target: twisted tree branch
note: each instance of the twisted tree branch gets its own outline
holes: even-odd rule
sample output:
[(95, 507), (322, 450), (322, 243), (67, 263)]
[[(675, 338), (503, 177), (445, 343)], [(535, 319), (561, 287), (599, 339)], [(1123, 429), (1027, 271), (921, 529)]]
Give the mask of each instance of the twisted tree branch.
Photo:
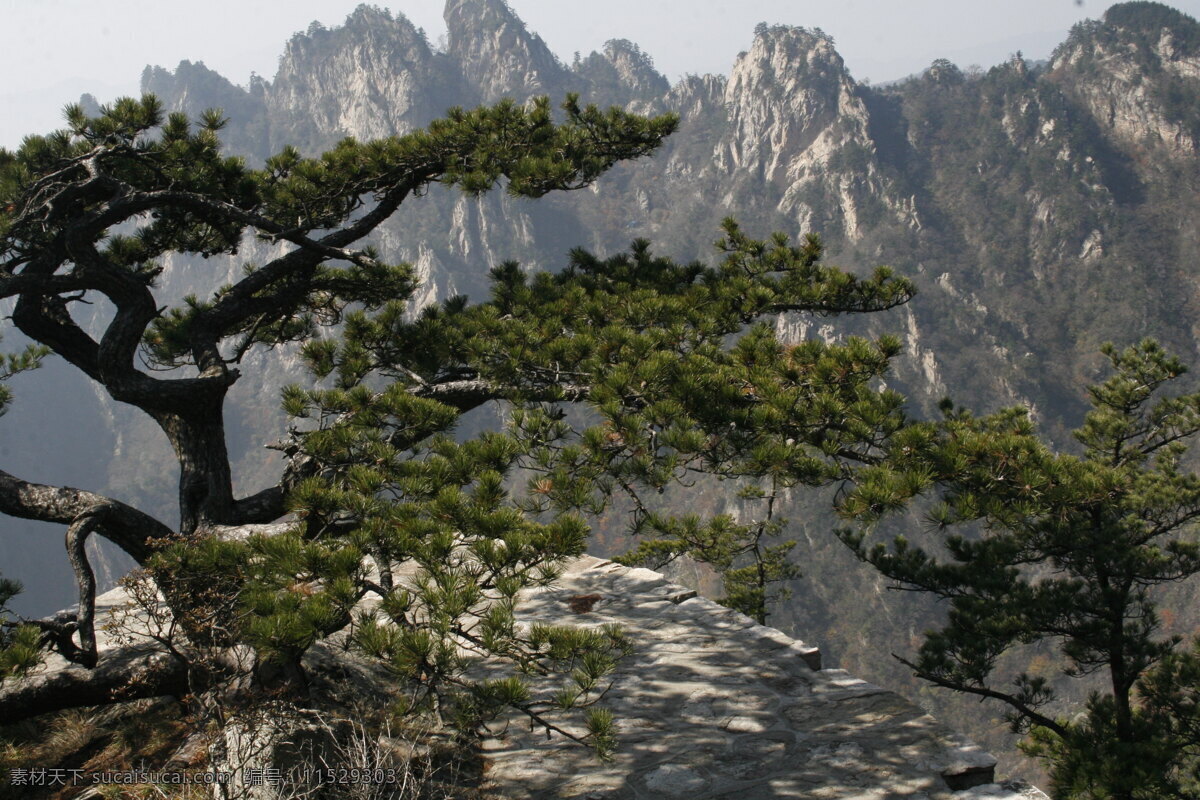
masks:
[(154, 539), (166, 539), (175, 535), (171, 528), (147, 514), (122, 502), (89, 491), (68, 487), (49, 486), (26, 481), (0, 470), (0, 512), (20, 518), (72, 525), (85, 516), (93, 518), (100, 534), (118, 546), (141, 564), (146, 562), (153, 550), (151, 543)]

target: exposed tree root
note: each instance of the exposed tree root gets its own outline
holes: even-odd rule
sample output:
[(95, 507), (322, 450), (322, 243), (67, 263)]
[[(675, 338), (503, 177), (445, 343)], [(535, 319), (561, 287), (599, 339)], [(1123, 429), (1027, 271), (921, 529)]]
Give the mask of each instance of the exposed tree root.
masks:
[(0, 684), (0, 719), (10, 722), (73, 707), (97, 706), (143, 698), (185, 694), (188, 688), (186, 668), (179, 660), (159, 650), (140, 646), (107, 651), (93, 670), (74, 664), (56, 670), (34, 674), (18, 679), (9, 679)]

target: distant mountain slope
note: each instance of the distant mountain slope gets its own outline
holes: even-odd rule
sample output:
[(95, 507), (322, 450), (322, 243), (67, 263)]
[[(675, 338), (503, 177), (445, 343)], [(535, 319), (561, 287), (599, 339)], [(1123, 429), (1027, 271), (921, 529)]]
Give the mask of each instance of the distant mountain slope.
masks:
[[(885, 262), (917, 280), (921, 293), (910, 306), (866, 322), (867, 332), (899, 332), (907, 345), (894, 382), (926, 414), (945, 393), (980, 409), (1025, 403), (1061, 442), (1084, 408), (1082, 387), (1097, 376), (1099, 343), (1158, 336), (1187, 361), (1200, 366), (1200, 163), (1200, 24), (1158, 3), (1128, 2), (1076, 27), (1047, 64), (1032, 66), (1019, 58), (975, 75), (939, 61), (918, 77), (877, 89), (854, 82), (828, 36), (803, 28), (759, 26), (727, 76), (689, 76), (672, 87), (636, 45), (620, 40), (567, 66), (499, 0), (448, 0), (448, 47), (440, 52), (405, 18), (363, 5), (338, 29), (315, 26), (290, 40), (275, 78), (240, 88), (199, 64), (146, 68), (142, 87), (191, 115), (220, 106), (232, 120), (225, 134), (229, 150), (258, 161), (288, 142), (314, 152), (345, 136), (376, 137), (419, 128), (451, 106), (578, 91), (586, 100), (682, 114), (682, 128), (653, 160), (619, 167), (592, 191), (530, 203), (492, 194), (478, 201), (435, 193), (388, 224), (378, 242), (385, 257), (413, 261), (425, 281), (420, 303), (458, 293), (483, 297), (487, 270), (503, 259), (518, 259), (528, 268), (554, 269), (572, 245), (613, 252), (639, 236), (680, 259), (709, 258), (720, 218), (735, 214), (753, 234), (819, 232), (836, 262), (865, 268)], [(909, 597), (895, 597), (835, 544), (818, 504), (792, 513), (806, 573), (775, 623), (822, 645), (832, 659), (871, 680), (894, 686), (906, 678), (886, 656), (926, 626), (933, 610)], [(174, 492), (165, 442), (55, 372), (23, 395), (6, 428), (41, 405), (37, 391), (84, 398), (75, 415), (115, 437), (114, 455), (91, 454), (91, 482), (98, 488), (133, 484), (143, 501)], [(299, 374), (287, 357), (251, 363), (230, 417), (245, 488), (275, 462), (262, 447), (282, 430), (275, 388)], [(163, 283), (177, 294), (210, 292), (240, 265), (169, 263)], [(923, 694), (941, 717), (966, 728), (980, 707)], [(778, 328), (787, 337), (842, 335), (848, 328), (784, 318)], [(48, 593), (25, 575), (41, 607), (70, 602), (70, 584)], [(7, 456), (15, 469), (46, 458), (16, 442)], [(37, 540), (45, 559), (63, 560), (58, 545)], [(720, 510), (734, 501), (708, 496), (693, 502)], [(0, 559), (10, 562), (13, 539), (0, 540)], [(619, 546), (603, 530), (597, 547)]]

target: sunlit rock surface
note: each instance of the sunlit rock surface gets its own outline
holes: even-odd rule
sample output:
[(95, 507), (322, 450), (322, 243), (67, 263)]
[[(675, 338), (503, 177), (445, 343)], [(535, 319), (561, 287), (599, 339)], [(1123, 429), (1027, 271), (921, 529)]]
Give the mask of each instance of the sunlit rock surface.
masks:
[[(488, 788), (507, 797), (605, 799), (630, 798), (832, 798), (938, 800), (957, 798), (1046, 798), (1040, 791), (1018, 782), (994, 784), (995, 759), (900, 696), (838, 670), (819, 670), (819, 650), (701, 597), (650, 570), (627, 568), (596, 557), (575, 560), (556, 586), (529, 592), (518, 611), (521, 622), (587, 625), (620, 624), (632, 641), (635, 650), (620, 666), (615, 683), (602, 702), (617, 718), (619, 745), (611, 762), (600, 763), (589, 750), (540, 730), (516, 715), (494, 726), (495, 735), (485, 741)], [(548, 695), (558, 686), (548, 683), (540, 688)]]

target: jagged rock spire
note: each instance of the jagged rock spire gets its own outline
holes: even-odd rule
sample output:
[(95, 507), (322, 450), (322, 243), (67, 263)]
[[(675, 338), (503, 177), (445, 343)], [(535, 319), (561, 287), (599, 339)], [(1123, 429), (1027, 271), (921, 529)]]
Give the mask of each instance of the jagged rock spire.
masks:
[[(391, 15), (386, 10), (362, 4), (336, 29), (317, 28), (296, 36), (289, 43), (268, 99), (276, 125), (271, 137), (273, 146), (299, 142), (315, 149), (347, 134), (367, 138), (403, 133), (422, 126), (441, 115), (448, 106), (467, 101), (456, 72), (445, 57), (433, 52), (423, 32), (401, 14)], [(304, 142), (314, 125), (321, 130), (322, 141)], [(310, 98), (323, 98), (314, 106)]]
[(567, 84), (568, 74), (540, 37), (529, 31), (503, 0), (448, 0), (444, 13), (448, 31), (448, 55), (458, 62), (466, 82), (480, 91), (478, 100), (489, 103), (507, 95), (521, 100), (531, 95), (547, 94), (553, 97), (562, 94)]
[[(818, 30), (784, 26), (763, 27), (757, 32), (751, 49), (738, 58), (725, 89), (724, 101), (729, 114), (730, 134), (717, 153), (717, 162), (731, 172), (758, 175), (783, 190), (778, 210), (794, 218), (800, 229), (836, 233), (854, 242), (862, 236), (859, 212), (867, 197), (884, 197), (890, 190), (877, 174), (867, 109), (830, 37)], [(851, 173), (833, 166), (837, 161), (847, 161), (850, 153), (860, 154), (861, 165)]]

